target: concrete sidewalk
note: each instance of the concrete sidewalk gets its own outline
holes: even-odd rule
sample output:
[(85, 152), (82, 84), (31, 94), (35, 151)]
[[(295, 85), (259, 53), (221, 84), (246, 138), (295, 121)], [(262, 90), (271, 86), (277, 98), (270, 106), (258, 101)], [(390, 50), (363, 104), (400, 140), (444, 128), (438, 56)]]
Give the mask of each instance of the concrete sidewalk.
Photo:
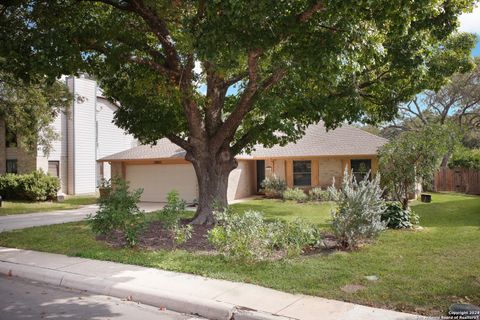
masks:
[(197, 315), (210, 319), (245, 320), (252, 319), (266, 319), (339, 320), (396, 320), (419, 319), (423, 317), (310, 296), (290, 294), (254, 285), (206, 278), (192, 275), (116, 263), (86, 259), (54, 254), (0, 247), (0, 273), (87, 291), (94, 293), (129, 299), (157, 307), (165, 307), (170, 310)]

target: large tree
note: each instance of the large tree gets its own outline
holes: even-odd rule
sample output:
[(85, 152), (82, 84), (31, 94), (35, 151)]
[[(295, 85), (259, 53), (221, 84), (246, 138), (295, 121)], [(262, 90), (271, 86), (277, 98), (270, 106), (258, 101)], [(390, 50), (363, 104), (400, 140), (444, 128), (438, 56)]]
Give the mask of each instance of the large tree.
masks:
[(428, 90), (418, 95), (408, 102), (403, 104), (399, 107), (399, 116), (390, 123), (386, 124), (382, 133), (388, 136), (393, 136), (405, 131), (412, 131), (420, 130), (427, 125), (438, 124), (442, 125), (450, 123), (456, 126), (464, 136), (464, 144), (468, 147), (480, 147), (480, 57), (476, 57), (474, 69), (466, 73), (458, 73), (453, 75), (446, 84), (436, 91)]
[[(44, 1), (10, 0), (0, 7), (0, 53), (16, 62), (8, 67), (26, 78), (33, 68), (52, 77), (78, 70), (87, 71), (98, 79), (107, 96), (121, 104), (114, 120), (142, 142), (152, 144), (164, 137), (186, 150), (186, 158), (195, 167), (199, 188), (199, 206), (193, 223), (211, 223), (213, 203), (225, 205), (228, 175), (237, 165), (234, 155), (250, 151), (257, 142), (269, 146), (299, 139), (308, 125), (323, 120), (329, 129), (347, 121), (377, 121), (393, 118), (399, 103), (428, 88), (440, 88), (446, 76), (458, 71), (467, 71), (471, 66), (470, 52), (475, 40), (473, 35), (454, 33), (458, 25), (458, 15), (472, 8), (474, 0), (432, 0), (395, 2), (388, 0), (333, 1), (329, 0), (272, 0), (256, 1), (234, 0), (211, 1), (151, 0), (86, 0)], [(451, 61), (452, 68), (443, 68), (446, 60)], [(228, 90), (233, 87), (234, 94), (227, 95)]]

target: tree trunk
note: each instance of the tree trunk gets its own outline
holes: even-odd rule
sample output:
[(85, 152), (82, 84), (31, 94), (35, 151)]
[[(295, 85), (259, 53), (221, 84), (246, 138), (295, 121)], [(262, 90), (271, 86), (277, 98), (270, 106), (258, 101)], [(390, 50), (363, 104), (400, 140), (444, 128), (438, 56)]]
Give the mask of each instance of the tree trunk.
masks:
[(402, 199), (402, 208), (403, 210), (407, 210), (409, 207), (409, 201), (408, 196)]
[(237, 163), (233, 155), (229, 152), (223, 152), (218, 156), (201, 156), (187, 155), (186, 159), (193, 163), (197, 178), (199, 191), (198, 207), (195, 215), (191, 223), (198, 224), (210, 225), (214, 223), (213, 210), (217, 208), (223, 209), (228, 205), (227, 200), (228, 177), (231, 171), (237, 167)]

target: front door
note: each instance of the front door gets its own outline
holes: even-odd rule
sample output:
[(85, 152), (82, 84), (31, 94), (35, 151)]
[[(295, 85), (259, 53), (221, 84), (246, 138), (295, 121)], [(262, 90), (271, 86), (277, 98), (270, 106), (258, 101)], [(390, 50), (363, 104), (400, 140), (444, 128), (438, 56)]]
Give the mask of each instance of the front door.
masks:
[(261, 186), (261, 184), (265, 178), (265, 160), (257, 160), (256, 163), (257, 181), (257, 192), (260, 192)]

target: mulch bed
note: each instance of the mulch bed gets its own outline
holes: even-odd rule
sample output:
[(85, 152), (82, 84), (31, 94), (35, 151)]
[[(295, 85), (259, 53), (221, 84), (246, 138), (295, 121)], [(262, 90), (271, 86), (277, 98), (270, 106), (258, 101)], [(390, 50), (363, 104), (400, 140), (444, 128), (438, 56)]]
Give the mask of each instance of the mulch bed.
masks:
[[(160, 221), (151, 221), (139, 234), (137, 247), (141, 249), (154, 250), (162, 249), (165, 250), (174, 250), (171, 237), (168, 231), (164, 227)], [(193, 225), (192, 236), (186, 243), (176, 246), (176, 248), (190, 252), (209, 254), (214, 254), (216, 251), (213, 246), (208, 243), (208, 232), (214, 226), (197, 225)], [(339, 249), (338, 243), (332, 234), (324, 233), (322, 236), (323, 246), (312, 248), (306, 248), (302, 255), (306, 256), (329, 253), (333, 252)], [(125, 247), (127, 244), (124, 238), (123, 233), (118, 231), (108, 236), (97, 236), (97, 240), (105, 241), (109, 245), (116, 248)], [(191, 221), (187, 219), (182, 219), (180, 224), (186, 225)]]
[[(154, 250), (160, 249), (169, 250), (173, 250), (172, 240), (168, 231), (165, 229), (160, 221), (154, 221), (147, 224), (146, 228), (139, 233), (138, 240), (138, 247), (143, 249)], [(208, 243), (208, 231), (213, 228), (213, 226), (193, 225), (192, 237), (185, 243), (176, 246), (176, 249), (180, 249), (192, 252), (212, 252), (216, 250)], [(109, 244), (110, 246), (118, 248), (126, 245), (122, 232), (116, 232), (107, 237), (103, 236), (98, 236), (97, 239), (102, 240)], [(190, 221), (186, 219), (180, 221), (182, 225), (187, 225)]]

